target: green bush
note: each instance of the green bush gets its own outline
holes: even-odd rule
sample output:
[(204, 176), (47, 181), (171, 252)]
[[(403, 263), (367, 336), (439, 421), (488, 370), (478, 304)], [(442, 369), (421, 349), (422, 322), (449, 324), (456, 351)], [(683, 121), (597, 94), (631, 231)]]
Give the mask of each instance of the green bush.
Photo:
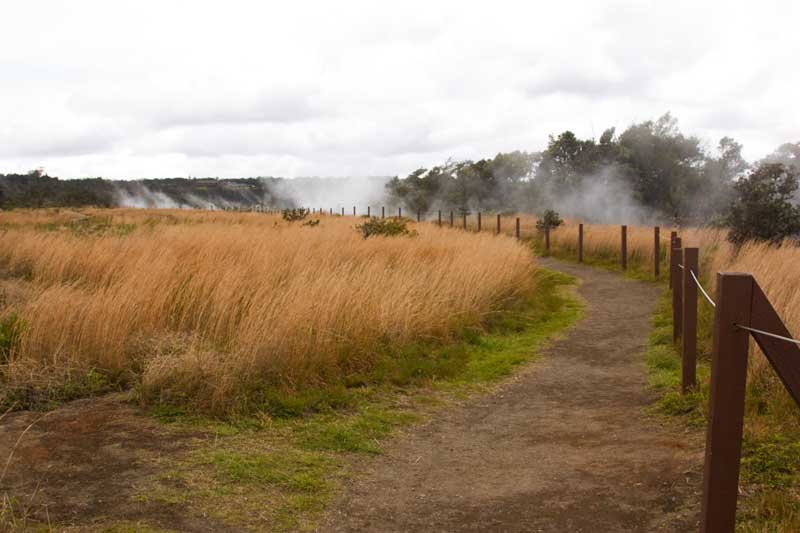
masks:
[(408, 229), (406, 220), (399, 218), (389, 218), (383, 219), (373, 218), (366, 221), (362, 224), (356, 226), (356, 228), (363, 236), (366, 239), (372, 236), (386, 236), (390, 237), (397, 236), (407, 236), (412, 237), (417, 235), (417, 231)]
[(563, 224), (563, 220), (562, 220), (557, 212), (548, 208), (544, 213), (541, 219), (537, 220), (536, 225), (537, 230), (543, 230), (547, 227), (551, 228), (555, 228)]
[(284, 209), (282, 212), (282, 218), (288, 222), (292, 222), (304, 220), (310, 214), (310, 210), (305, 208), (293, 208), (289, 209)]

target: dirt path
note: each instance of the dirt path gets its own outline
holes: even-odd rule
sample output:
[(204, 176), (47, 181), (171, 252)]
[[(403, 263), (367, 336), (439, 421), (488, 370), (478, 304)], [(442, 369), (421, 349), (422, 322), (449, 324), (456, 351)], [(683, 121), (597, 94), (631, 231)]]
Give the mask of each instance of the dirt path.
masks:
[(655, 286), (622, 278), (614, 273), (545, 259), (544, 265), (582, 279), (578, 292), (587, 304), (585, 318), (564, 338), (552, 344), (541, 361), (493, 395), (478, 398), (440, 416), (388, 449), (386, 455), (367, 464), (368, 473), (358, 476), (337, 501), (323, 523), (321, 531), (677, 531), (696, 530), (699, 501), (701, 442), (694, 436), (666, 427), (645, 413), (653, 398), (647, 390), (643, 356), (658, 290)]

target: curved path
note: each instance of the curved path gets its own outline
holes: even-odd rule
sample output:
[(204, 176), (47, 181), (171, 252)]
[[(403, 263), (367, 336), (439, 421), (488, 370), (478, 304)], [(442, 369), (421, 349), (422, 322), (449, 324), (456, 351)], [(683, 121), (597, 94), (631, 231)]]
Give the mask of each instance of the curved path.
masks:
[(586, 301), (585, 317), (561, 339), (552, 343), (542, 359), (490, 395), (476, 398), (457, 408), (443, 412), (390, 447), (384, 456), (365, 464), (366, 471), (351, 482), (326, 516), (320, 531), (684, 531), (697, 529), (702, 441), (697, 436), (668, 427), (645, 413), (653, 398), (647, 389), (644, 353), (658, 289), (655, 285), (625, 279), (615, 274), (583, 266), (541, 259), (544, 266), (581, 278), (578, 294)]

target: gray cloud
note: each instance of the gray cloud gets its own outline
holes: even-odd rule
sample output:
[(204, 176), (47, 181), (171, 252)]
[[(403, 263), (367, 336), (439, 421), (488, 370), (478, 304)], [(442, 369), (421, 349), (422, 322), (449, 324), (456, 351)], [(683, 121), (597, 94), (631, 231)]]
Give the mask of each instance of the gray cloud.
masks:
[(681, 121), (682, 128), (714, 146), (721, 135), (732, 135), (745, 145), (745, 156), (755, 160), (795, 134), (800, 112), (794, 102), (800, 74), (793, 68), (798, 4), (789, 0), (768, 0), (757, 8), (722, 1), (657, 3), (619, 0), (576, 7), (573, 3), (466, 4), (449, 0), (433, 3), (414, 0), (387, 8), (385, 4), (362, 1), (280, 5), (231, 0), (223, 11), (215, 1), (167, 2), (144, 0), (133, 5), (90, 0), (66, 3), (53, 0), (28, 0), (1, 8), (9, 23), (0, 35), (0, 171), (23, 171), (39, 165), (60, 176), (101, 175), (120, 178), (174, 175), (396, 175), (452, 157), (477, 159), (504, 150), (543, 148), (549, 134), (571, 129), (581, 136), (597, 135), (604, 128), (654, 118), (670, 108)]

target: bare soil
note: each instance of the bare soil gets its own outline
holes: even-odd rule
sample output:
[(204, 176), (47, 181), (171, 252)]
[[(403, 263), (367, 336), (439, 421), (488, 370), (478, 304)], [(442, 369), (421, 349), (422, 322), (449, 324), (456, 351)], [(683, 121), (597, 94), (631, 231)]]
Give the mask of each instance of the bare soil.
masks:
[(702, 443), (700, 435), (679, 430), (647, 413), (655, 395), (648, 391), (644, 358), (651, 317), (659, 290), (656, 286), (593, 268), (543, 259), (544, 266), (576, 276), (582, 281), (577, 293), (586, 301), (585, 316), (574, 329), (550, 345), (543, 359), (491, 395), (480, 397), (445, 412), (388, 447), (383, 457), (357, 465), (367, 471), (355, 474), (324, 520), (320, 531), (686, 531), (698, 529)]
[(16, 500), (15, 515), (27, 515), (26, 524), (53, 524), (57, 531), (67, 529), (86, 530), (95, 525), (127, 521), (136, 522), (146, 519), (147, 523), (160, 523), (181, 531), (216, 531), (214, 524), (188, 516), (177, 507), (137, 501), (134, 496), (145, 486), (149, 485), (149, 478), (165, 469), (165, 463), (191, 446), (196, 435), (185, 431), (174, 431), (142, 413), (115, 395), (109, 395), (102, 398), (75, 401), (48, 413), (26, 411), (7, 414), (0, 422), (0, 475), (9, 464), (0, 483), (0, 494), (7, 493)]

